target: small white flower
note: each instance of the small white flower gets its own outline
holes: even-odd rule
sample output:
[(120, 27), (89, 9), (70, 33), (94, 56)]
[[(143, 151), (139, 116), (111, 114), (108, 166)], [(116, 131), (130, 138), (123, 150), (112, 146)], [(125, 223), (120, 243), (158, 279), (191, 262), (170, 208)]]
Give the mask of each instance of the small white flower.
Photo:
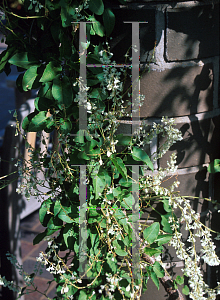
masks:
[(66, 284), (62, 287), (61, 292), (61, 294), (64, 294), (68, 292), (69, 290), (68, 286)]
[(112, 153), (108, 150), (107, 152), (107, 156), (110, 157)]
[(126, 291), (129, 292), (130, 290), (130, 284), (126, 287)]
[(87, 102), (87, 110), (90, 111), (91, 111), (92, 107), (90, 102)]

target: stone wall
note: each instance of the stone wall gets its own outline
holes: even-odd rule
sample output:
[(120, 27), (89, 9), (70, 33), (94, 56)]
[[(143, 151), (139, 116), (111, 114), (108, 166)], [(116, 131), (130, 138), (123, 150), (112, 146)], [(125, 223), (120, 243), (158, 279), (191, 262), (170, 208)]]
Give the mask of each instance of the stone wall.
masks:
[[(115, 60), (119, 63), (124, 62), (123, 51), (131, 46), (131, 24), (124, 24), (123, 21), (140, 21), (140, 62), (142, 70), (147, 67), (149, 71), (144, 73), (140, 82), (140, 92), (145, 95), (145, 101), (140, 111), (140, 118), (147, 118), (149, 125), (154, 121), (159, 122), (162, 116), (174, 117), (177, 126), (183, 134), (183, 140), (174, 145), (164, 157), (158, 161), (156, 167), (165, 167), (169, 154), (173, 151), (177, 152), (178, 168), (177, 176), (181, 183), (179, 189), (182, 195), (190, 195), (198, 197), (211, 197), (220, 200), (220, 178), (207, 173), (207, 167), (210, 161), (216, 158), (220, 158), (220, 141), (219, 72), (219, 1), (196, 1), (174, 2), (167, 1), (162, 3), (153, 1), (133, 1), (129, 4), (114, 8), (118, 21), (111, 46), (115, 55)], [(218, 217), (211, 213), (213, 207), (201, 201), (196, 201), (192, 204), (194, 209), (202, 213), (203, 220), (219, 231)], [(163, 299), (165, 296), (162, 289), (158, 292), (153, 283), (141, 300), (150, 299)], [(172, 252), (170, 256), (165, 255), (164, 259), (168, 267), (176, 265), (173, 275), (181, 274), (181, 264)], [(211, 271), (204, 266), (204, 270), (208, 283), (215, 286), (216, 281), (220, 281), (218, 277), (220, 270), (216, 269)], [(154, 149), (160, 145), (163, 140), (157, 140)]]

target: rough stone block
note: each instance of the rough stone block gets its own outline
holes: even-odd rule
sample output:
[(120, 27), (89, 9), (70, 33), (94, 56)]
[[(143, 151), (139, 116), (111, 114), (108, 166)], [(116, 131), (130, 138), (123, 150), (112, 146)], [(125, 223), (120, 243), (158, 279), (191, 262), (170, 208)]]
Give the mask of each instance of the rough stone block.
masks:
[[(183, 168), (187, 167), (198, 166), (211, 161), (215, 158), (219, 157), (220, 153), (219, 142), (219, 121), (214, 123), (210, 118), (199, 121), (196, 117), (189, 119), (191, 122), (176, 124), (176, 128), (177, 128), (182, 132), (183, 140), (174, 144), (170, 149), (159, 161), (159, 166), (165, 168), (170, 156), (173, 151), (175, 151), (177, 155), (177, 164), (179, 168)], [(159, 146), (163, 144), (164, 138), (159, 139)]]
[(202, 5), (197, 7), (173, 8), (168, 8), (166, 14), (166, 43), (165, 56), (168, 61), (180, 61), (194, 59), (200, 59), (219, 55), (219, 5), (211, 6), (213, 5)]
[(144, 74), (141, 80), (140, 89), (141, 94), (145, 95), (145, 101), (140, 110), (140, 115), (142, 118), (147, 117), (156, 117), (167, 116), (171, 117), (188, 115), (201, 112), (207, 111), (212, 109), (213, 89), (213, 67), (211, 63), (208, 63), (203, 66), (181, 67), (177, 67), (172, 69), (168, 69), (160, 72), (160, 71), (153, 70)]

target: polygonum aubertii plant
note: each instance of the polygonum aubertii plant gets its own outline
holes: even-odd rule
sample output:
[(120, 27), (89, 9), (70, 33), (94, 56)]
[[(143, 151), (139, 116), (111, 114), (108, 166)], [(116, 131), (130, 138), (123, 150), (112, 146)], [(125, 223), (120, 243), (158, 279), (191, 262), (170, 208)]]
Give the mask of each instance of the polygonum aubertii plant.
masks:
[[(188, 285), (184, 286), (182, 292), (189, 295), (191, 299), (215, 299), (220, 288), (210, 289), (204, 281), (199, 264), (200, 260), (212, 266), (219, 265), (220, 261), (215, 252), (215, 247), (211, 235), (212, 231), (200, 222), (200, 216), (192, 209), (190, 200), (176, 192), (179, 182), (175, 179), (168, 187), (163, 185), (163, 181), (177, 173), (176, 155), (172, 154), (166, 168), (155, 169), (155, 162), (165, 154), (173, 144), (182, 139), (180, 131), (176, 129), (173, 119), (162, 118), (161, 122), (150, 124), (148, 120), (142, 120), (132, 134), (121, 133), (120, 125), (124, 122), (133, 126), (131, 119), (132, 90), (124, 88), (132, 77), (132, 67), (118, 67), (112, 56), (108, 41), (115, 24), (115, 15), (106, 2), (101, 0), (73, 0), (35, 1), (25, 0), (20, 14), (13, 12), (4, 1), (2, 8), (6, 22), (5, 28), (7, 49), (2, 52), (0, 70), (10, 74), (10, 65), (16, 65), (20, 74), (17, 80), (17, 87), (23, 91), (38, 89), (35, 101), (35, 110), (24, 119), (22, 127), (25, 132), (45, 132), (58, 137), (52, 147), (42, 138), (45, 150), (33, 149), (29, 144), (30, 161), (18, 160), (17, 165), (21, 180), (16, 192), (23, 194), (28, 198), (33, 194), (41, 204), (39, 219), (46, 230), (35, 237), (34, 245), (44, 239), (48, 241), (48, 247), (36, 257), (39, 264), (29, 276), (10, 254), (9, 258), (24, 277), (25, 287), (17, 287), (3, 277), (0, 283), (18, 291), (20, 295), (37, 290), (33, 279), (42, 265), (51, 273), (57, 285), (55, 299), (139, 299), (147, 287), (149, 277), (158, 288), (160, 280), (168, 293), (177, 290), (180, 300), (182, 296), (178, 288), (188, 277)], [(178, 276), (173, 280), (171, 289), (167, 289), (165, 283), (170, 278), (162, 261), (165, 244), (174, 248), (179, 259), (184, 261), (183, 276)], [(154, 154), (149, 150), (156, 136), (162, 136), (166, 140)], [(185, 229), (188, 233), (187, 244), (183, 242), (182, 233)], [(94, 66), (83, 70), (85, 53), (87, 63)], [(140, 108), (144, 100), (144, 95), (138, 95)], [(85, 28), (86, 41), (82, 39), (81, 27)], [(147, 212), (147, 218), (140, 222), (142, 214)], [(175, 213), (177, 208), (182, 213), (179, 219)], [(48, 188), (48, 193), (42, 192), (41, 187)], [(197, 249), (197, 240), (200, 240), (201, 249)], [(39, 179), (38, 173), (44, 173), (44, 178)], [(157, 210), (157, 204), (162, 204), (162, 210)], [(130, 56), (125, 52), (126, 60)], [(22, 133), (18, 123), (18, 132)], [(132, 56), (129, 61), (132, 66)], [(133, 44), (132, 49), (137, 50)]]

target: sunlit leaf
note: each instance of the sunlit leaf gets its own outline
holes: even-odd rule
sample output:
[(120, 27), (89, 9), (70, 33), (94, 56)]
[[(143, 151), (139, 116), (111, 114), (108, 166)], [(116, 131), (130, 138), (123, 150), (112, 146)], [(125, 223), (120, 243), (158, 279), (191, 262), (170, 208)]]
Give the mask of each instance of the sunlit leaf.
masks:
[(157, 239), (159, 232), (160, 228), (160, 224), (157, 222), (155, 222), (143, 231), (144, 239), (150, 244), (151, 244)]

